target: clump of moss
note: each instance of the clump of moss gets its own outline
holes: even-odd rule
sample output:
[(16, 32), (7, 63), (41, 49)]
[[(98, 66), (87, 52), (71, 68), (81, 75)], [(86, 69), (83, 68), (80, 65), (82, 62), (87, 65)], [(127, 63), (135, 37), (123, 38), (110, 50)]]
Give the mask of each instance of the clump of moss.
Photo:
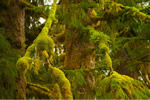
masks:
[(24, 74), (25, 75), (27, 71), (27, 69), (29, 69), (30, 64), (32, 61), (33, 60), (29, 57), (21, 57), (23, 58), (19, 58), (19, 59), (16, 64), (16, 65), (18, 69), (20, 74)]
[(71, 90), (71, 86), (69, 80), (66, 78), (64, 73), (59, 69), (55, 67), (49, 66), (49, 72), (56, 83), (58, 83), (59, 87), (60, 87), (61, 93), (64, 99), (73, 99), (72, 93)]
[(146, 87), (140, 82), (132, 78), (125, 75), (121, 75), (114, 71), (113, 71), (110, 76), (105, 78), (97, 83), (97, 89), (96, 94), (98, 99), (103, 99), (101, 98), (106, 99), (146, 99), (150, 98), (150, 93), (147, 87)]
[(99, 51), (99, 53), (104, 53), (105, 52), (109, 53), (109, 48), (106, 44), (106, 43), (103, 42), (98, 45)]
[(54, 43), (52, 39), (47, 35), (43, 35), (39, 37), (34, 41), (34, 45), (35, 44), (37, 48), (37, 52), (39, 52), (43, 50), (46, 50), (47, 51), (49, 55), (53, 54)]

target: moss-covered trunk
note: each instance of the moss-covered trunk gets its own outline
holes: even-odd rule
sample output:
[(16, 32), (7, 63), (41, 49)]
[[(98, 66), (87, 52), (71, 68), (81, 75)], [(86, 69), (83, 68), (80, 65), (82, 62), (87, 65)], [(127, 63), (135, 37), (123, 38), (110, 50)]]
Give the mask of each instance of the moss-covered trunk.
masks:
[(88, 41), (84, 41), (83, 37), (79, 36), (82, 34), (75, 32), (70, 33), (72, 34), (67, 34), (66, 37), (65, 46), (66, 44), (66, 49), (65, 64), (65, 68), (68, 69), (75, 69), (86, 68), (91, 69), (95, 67), (95, 58), (94, 45)]
[(24, 24), (25, 9), (24, 8), (20, 1), (21, 0), (13, 0), (7, 1), (7, 0), (5, 1), (7, 5), (5, 6), (7, 6), (5, 10), (4, 8), (5, 12), (3, 16), (4, 16), (4, 23), (3, 21), (5, 28), (5, 32), (7, 40), (9, 40), (9, 41), (13, 47), (20, 49), (20, 48), (24, 48), (25, 40)]
[[(90, 41), (84, 41), (84, 37), (81, 36), (80, 32), (76, 32), (72, 30), (71, 34), (66, 34), (65, 46), (66, 50), (65, 63), (65, 69), (72, 70), (83, 69), (87, 68), (85, 69), (90, 69), (95, 68), (95, 59), (94, 44), (90, 43)], [(93, 98), (92, 90), (94, 86), (95, 82), (95, 79), (93, 75), (91, 74), (93, 73), (87, 72), (85, 76), (85, 80), (87, 84), (88, 85), (84, 88), (86, 89), (86, 94), (84, 94), (81, 98), (85, 99), (90, 98), (88, 99)]]

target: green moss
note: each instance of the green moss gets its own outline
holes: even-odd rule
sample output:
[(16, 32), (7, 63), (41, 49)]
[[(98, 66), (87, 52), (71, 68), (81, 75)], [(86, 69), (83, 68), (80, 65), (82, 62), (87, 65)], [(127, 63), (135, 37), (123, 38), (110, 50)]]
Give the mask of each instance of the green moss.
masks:
[(99, 44), (98, 47), (100, 50), (99, 52), (102, 53), (106, 52), (109, 53), (109, 48), (106, 44), (102, 42), (102, 43)]
[(10, 99), (15, 98), (15, 93), (17, 88), (16, 79), (16, 78), (18, 74), (17, 75), (17, 70), (15, 64), (16, 63), (5, 58), (0, 58), (0, 99)]
[(4, 34), (4, 29), (0, 27), (0, 50), (1, 52), (5, 52), (9, 50), (11, 47), (10, 43), (5, 39)]
[(108, 53), (106, 53), (104, 57), (104, 59), (106, 64), (109, 68), (112, 67), (112, 61)]
[(44, 62), (47, 58), (48, 59), (49, 56), (46, 50), (42, 51), (42, 59)]
[(21, 57), (23, 58), (19, 58), (16, 64), (17, 67), (19, 71), (19, 75), (21, 75), (21, 76), (26, 74), (27, 70), (28, 68), (29, 70), (30, 64), (32, 61), (33, 60), (29, 57)]
[(27, 57), (33, 57), (35, 54), (35, 44), (33, 44), (27, 48), (25, 55)]
[(64, 73), (59, 69), (55, 67), (49, 66), (49, 72), (56, 83), (58, 83), (59, 87), (60, 87), (61, 93), (64, 99), (73, 99), (72, 93), (71, 90), (71, 86), (69, 80), (66, 78)]
[(48, 36), (46, 35), (47, 36), (44, 35), (39, 37), (34, 41), (34, 45), (35, 44), (37, 48), (37, 52), (39, 52), (45, 50), (47, 51), (49, 55), (52, 55), (53, 53), (54, 43), (52, 39)]
[(105, 43), (109, 42), (109, 37), (105, 34), (103, 32), (99, 32), (97, 31), (92, 27), (88, 26), (87, 29), (89, 30), (90, 36), (90, 41), (94, 43), (96, 46), (103, 42)]
[(39, 58), (37, 57), (33, 60), (34, 64), (32, 66), (33, 70), (35, 74), (38, 74), (39, 70), (41, 67), (41, 63)]
[(132, 78), (125, 75), (121, 75), (114, 71), (113, 71), (110, 76), (105, 78), (97, 83), (97, 97), (98, 99), (102, 98), (109, 99), (146, 99), (150, 98), (150, 93), (147, 87), (145, 86), (140, 82)]

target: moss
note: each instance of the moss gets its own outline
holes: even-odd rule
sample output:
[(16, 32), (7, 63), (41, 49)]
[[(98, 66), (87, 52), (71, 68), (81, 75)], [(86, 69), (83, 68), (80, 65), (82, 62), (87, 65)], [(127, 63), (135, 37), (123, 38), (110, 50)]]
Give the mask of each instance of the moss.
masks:
[(32, 95), (36, 97), (36, 95), (35, 94), (39, 95), (44, 98), (44, 97), (48, 98), (52, 98), (53, 94), (52, 96), (53, 92), (51, 90), (43, 86), (38, 84), (30, 83), (28, 81), (27, 86), (27, 87), (30, 91), (28, 94), (31, 94), (31, 91), (34, 92), (32, 91), (36, 92), (33, 94)]
[(33, 44), (27, 48), (25, 55), (27, 57), (33, 57), (35, 54), (35, 44)]
[(93, 18), (97, 16), (97, 14), (94, 9), (89, 9), (88, 13), (91, 18)]
[(33, 60), (34, 64), (32, 66), (33, 70), (35, 74), (38, 74), (38, 72), (41, 67), (41, 63), (39, 58), (37, 57)]
[(4, 29), (0, 27), (0, 50), (1, 52), (5, 52), (9, 50), (11, 47), (10, 43), (5, 39), (4, 34)]
[[(5, 58), (0, 58), (0, 99), (10, 99), (15, 98), (15, 93), (17, 88), (16, 79), (16, 78), (18, 74), (17, 75), (17, 70), (15, 64), (16, 63)], [(8, 55), (4, 55), (7, 56), (8, 58)]]
[(49, 67), (49, 72), (54, 80), (55, 80), (56, 84), (57, 82), (60, 88), (61, 92), (61, 93), (64, 99), (73, 99), (72, 93), (71, 90), (71, 86), (69, 81), (65, 76), (65, 75), (60, 69), (50, 66)]
[(17, 67), (19, 71), (19, 75), (23, 76), (22, 75), (22, 74), (25, 75), (27, 71), (28, 68), (29, 70), (30, 64), (32, 61), (33, 60), (29, 57), (21, 57), (23, 58), (19, 58), (16, 64)]
[(106, 43), (103, 42), (99, 44), (98, 48), (99, 48), (101, 53), (107, 52), (108, 54), (109, 52), (109, 48), (106, 44)]
[(49, 56), (46, 50), (42, 51), (42, 59), (43, 61), (47, 59), (48, 59)]
[(109, 36), (108, 36), (102, 32), (99, 32), (92, 27), (88, 26), (87, 29), (89, 30), (90, 36), (90, 41), (93, 42), (96, 46), (103, 42), (105, 43), (109, 42)]
[(113, 71), (110, 76), (105, 78), (97, 83), (97, 97), (98, 99), (102, 98), (109, 99), (146, 99), (150, 98), (150, 93), (147, 87), (145, 86), (140, 82), (132, 78), (125, 75), (121, 75), (114, 71)]
[(52, 88), (53, 95), (51, 96), (55, 99), (61, 99), (61, 91), (59, 85), (56, 83), (55, 82), (53, 89)]
[[(49, 15), (44, 27), (43, 28), (41, 32), (34, 41), (32, 45), (28, 47), (26, 52), (24, 56), (17, 61), (16, 65), (18, 69), (19, 73), (18, 82), (17, 81), (18, 87), (17, 93), (17, 98), (24, 98), (24, 99), (26, 98), (25, 93), (26, 95), (25, 91), (26, 85), (26, 74), (28, 69), (32, 70), (31, 69), (30, 65), (32, 61), (33, 65), (34, 66), (32, 66), (35, 73), (38, 74), (39, 70), (41, 67), (41, 62), (45, 62), (48, 58), (49, 56), (50, 58), (52, 54), (53, 56), (54, 43), (52, 39), (48, 36), (49, 28), (51, 27), (52, 23), (55, 19), (56, 22), (55, 16), (56, 8), (56, 3), (53, 3), (52, 6), (51, 11), (50, 9)], [(32, 87), (36, 90), (38, 89), (36, 87)], [(47, 63), (49, 63), (48, 60)], [(32, 59), (33, 57), (33, 61)], [(64, 89), (63, 87), (62, 89)]]
[(43, 35), (39, 37), (36, 37), (38, 38), (34, 41), (34, 45), (35, 44), (37, 48), (37, 52), (39, 52), (45, 50), (47, 51), (49, 55), (52, 55), (53, 53), (54, 43), (52, 39), (48, 36), (46, 35), (47, 36)]
[(112, 61), (108, 53), (106, 53), (104, 57), (104, 59), (106, 64), (109, 68), (112, 67)]

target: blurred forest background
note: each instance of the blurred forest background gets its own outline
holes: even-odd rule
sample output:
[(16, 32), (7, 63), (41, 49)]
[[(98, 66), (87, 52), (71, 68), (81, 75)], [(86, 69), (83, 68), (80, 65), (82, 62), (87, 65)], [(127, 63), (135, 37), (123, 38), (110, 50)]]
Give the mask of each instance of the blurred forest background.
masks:
[(0, 99), (149, 99), (150, 97), (150, 18), (150, 0), (0, 0)]

